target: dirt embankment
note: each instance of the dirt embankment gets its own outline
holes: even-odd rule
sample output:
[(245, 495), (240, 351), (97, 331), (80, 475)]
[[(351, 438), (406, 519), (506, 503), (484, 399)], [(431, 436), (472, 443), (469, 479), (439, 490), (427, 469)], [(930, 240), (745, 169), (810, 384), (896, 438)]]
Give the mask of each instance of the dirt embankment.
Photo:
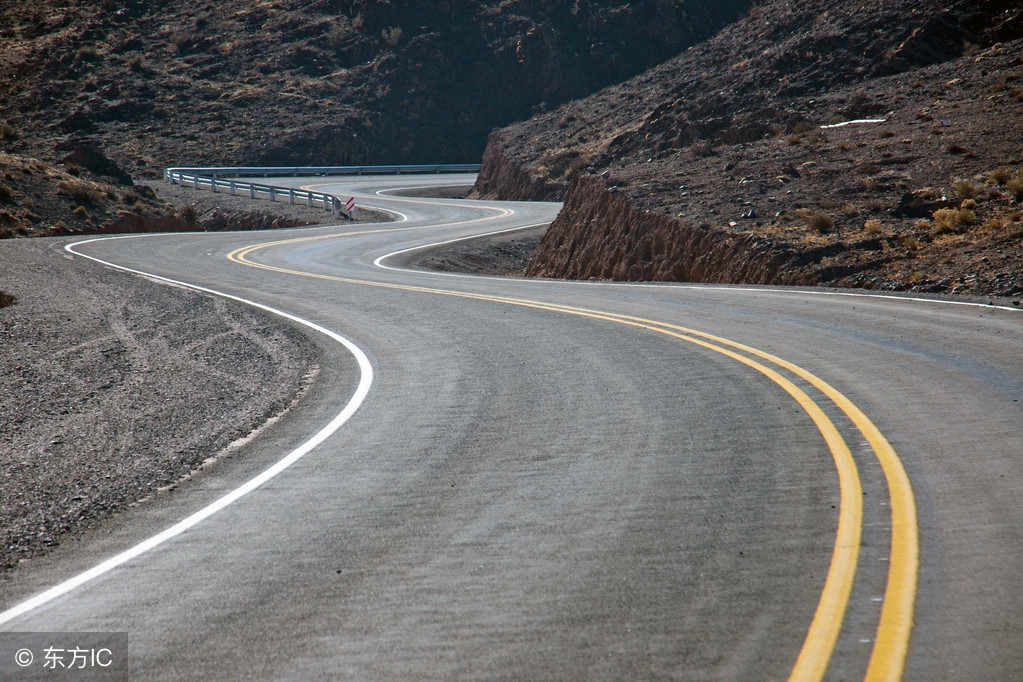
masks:
[(563, 210), (529, 260), (526, 271), (527, 276), (628, 281), (670, 281), (804, 285), (817, 282), (813, 273), (788, 268), (793, 254), (774, 247), (768, 239), (752, 234), (732, 234), (707, 226), (689, 226), (669, 217), (637, 210), (601, 179), (579, 176), (573, 180)]
[(530, 173), (524, 160), (512, 158), (499, 132), (495, 131), (490, 135), (483, 157), (482, 166), (475, 185), (467, 197), (473, 199), (490, 199), (532, 201), (559, 201), (564, 197), (568, 182), (557, 181), (538, 173)]

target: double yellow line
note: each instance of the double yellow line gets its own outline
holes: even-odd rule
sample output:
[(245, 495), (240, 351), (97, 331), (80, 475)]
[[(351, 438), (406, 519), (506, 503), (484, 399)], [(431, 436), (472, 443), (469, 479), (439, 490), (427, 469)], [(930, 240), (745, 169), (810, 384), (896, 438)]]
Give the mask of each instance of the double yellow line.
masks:
[(761, 373), (787, 392), (812, 419), (829, 447), (839, 475), (840, 501), (839, 522), (830, 566), (815, 614), (789, 679), (793, 681), (820, 680), (824, 676), (841, 630), (856, 574), (863, 522), (862, 489), (857, 468), (847, 443), (823, 409), (783, 371), (814, 387), (848, 417), (869, 444), (883, 470), (889, 490), (892, 528), (889, 568), (883, 606), (865, 679), (870, 682), (900, 679), (904, 668), (913, 622), (919, 558), (919, 543), (915, 501), (909, 478), (895, 450), (874, 423), (847, 397), (811, 372), (771, 354), (718, 336), (671, 324), (633, 316), (533, 300), (370, 281), (281, 268), (248, 260), (254, 252), (278, 245), (334, 238), (347, 235), (327, 235), (255, 244), (227, 254), (230, 261), (274, 272), (363, 286), (492, 302), (560, 313), (621, 324), (676, 338), (725, 356)]

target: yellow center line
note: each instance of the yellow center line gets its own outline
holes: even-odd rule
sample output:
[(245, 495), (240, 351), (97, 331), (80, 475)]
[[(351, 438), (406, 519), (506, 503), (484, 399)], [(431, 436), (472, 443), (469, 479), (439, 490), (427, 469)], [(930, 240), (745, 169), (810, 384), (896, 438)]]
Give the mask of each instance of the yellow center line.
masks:
[(843, 623), (856, 572), (862, 530), (862, 488), (852, 453), (831, 420), (811, 397), (780, 373), (748, 356), (757, 357), (793, 373), (820, 391), (848, 417), (871, 446), (883, 470), (890, 493), (892, 516), (891, 552), (884, 603), (865, 680), (871, 681), (901, 679), (911, 633), (917, 581), (919, 549), (915, 501), (909, 479), (895, 450), (872, 421), (846, 396), (812, 373), (779, 357), (733, 341), (684, 327), (638, 317), (526, 299), (470, 293), (444, 289), (370, 281), (294, 270), (259, 263), (246, 258), (253, 252), (281, 244), (322, 239), (347, 235), (331, 235), (257, 244), (235, 250), (226, 256), (233, 262), (274, 272), (351, 284), (501, 303), (619, 323), (674, 337), (727, 356), (763, 374), (791, 395), (812, 419), (828, 445), (838, 470), (840, 495), (839, 521), (831, 563), (815, 613), (789, 680), (820, 680), (826, 671)]

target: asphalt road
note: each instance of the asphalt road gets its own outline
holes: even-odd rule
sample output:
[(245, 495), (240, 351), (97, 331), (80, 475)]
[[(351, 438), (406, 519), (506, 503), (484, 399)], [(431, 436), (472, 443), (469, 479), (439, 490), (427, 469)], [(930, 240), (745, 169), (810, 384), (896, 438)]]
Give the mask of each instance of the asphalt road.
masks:
[[(16, 575), (4, 589), (0, 630), (127, 632), (131, 677), (143, 679), (812, 679), (1023, 680), (1023, 597), (1017, 587), (1023, 564), (1023, 314), (990, 306), (754, 288), (536, 281), (447, 275), (402, 269), (403, 250), (471, 235), (550, 221), (556, 205), (412, 199), (376, 194), (378, 189), (456, 179), (404, 177), (301, 181), (400, 214), (399, 222), (266, 233), (167, 235), (100, 240), (74, 247), (77, 253), (264, 304), (340, 335), (354, 346), (310, 329), (327, 362), (318, 384), (296, 409), (233, 459)], [(320, 442), (247, 494), (158, 544), (33, 607), (19, 604), (160, 533), (260, 474), (319, 434)]]

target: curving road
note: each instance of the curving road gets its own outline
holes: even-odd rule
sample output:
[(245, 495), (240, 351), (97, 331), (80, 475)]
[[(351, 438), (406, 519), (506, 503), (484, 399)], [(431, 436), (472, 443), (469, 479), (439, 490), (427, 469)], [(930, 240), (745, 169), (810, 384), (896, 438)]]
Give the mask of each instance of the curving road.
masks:
[(324, 371), (308, 398), (244, 450), (171, 496), (116, 519), (100, 532), (18, 573), (3, 589), (0, 631), (127, 631), (132, 677), (150, 679), (876, 679), (1023, 679), (1023, 598), (1017, 588), (1023, 562), (1023, 316), (1014, 310), (897, 298), (758, 288), (536, 281), (447, 275), (403, 269), (403, 253), (415, 247), (551, 221), (557, 205), (401, 198), (379, 190), (434, 183), (471, 182), (471, 177), (319, 178), (317, 188), (398, 213), (399, 222), (266, 233), (167, 235), (95, 240), (72, 247), (80, 255), (237, 297), (293, 316), (321, 347)]

